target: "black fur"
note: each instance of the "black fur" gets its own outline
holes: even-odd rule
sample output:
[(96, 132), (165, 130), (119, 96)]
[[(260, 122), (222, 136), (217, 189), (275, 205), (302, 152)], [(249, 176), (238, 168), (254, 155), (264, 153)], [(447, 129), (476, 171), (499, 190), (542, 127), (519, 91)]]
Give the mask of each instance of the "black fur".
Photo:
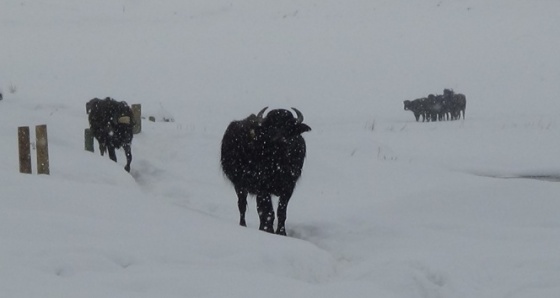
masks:
[(127, 159), (127, 163), (125, 167), (126, 172), (130, 172), (130, 166), (132, 159), (131, 148), (131, 144), (133, 137), (133, 132), (134, 120), (132, 110), (125, 101), (118, 102), (108, 97), (104, 99), (93, 98), (86, 105), (86, 110), (88, 117), (91, 132), (98, 142), (101, 155), (107, 151), (111, 160), (117, 161), (115, 149), (123, 148)]
[(466, 102), (466, 98), (464, 94), (458, 93), (457, 93), (453, 95), (452, 118), (455, 120), (456, 119), (461, 119), (461, 113), (464, 120), (465, 118)]
[(303, 117), (299, 111), (295, 110), (298, 117), (294, 117), (289, 110), (281, 109), (271, 110), (263, 119), (264, 108), (257, 116), (253, 114), (243, 120), (231, 122), (227, 128), (222, 140), (221, 151), (221, 165), (224, 173), (234, 186), (238, 199), (238, 206), (240, 214), (240, 225), (246, 226), (245, 215), (248, 194), (257, 195), (257, 209), (260, 220), (260, 229), (272, 233), (275, 216), (270, 195), (279, 196), (279, 201), (277, 211), (278, 221), (276, 233), (282, 235), (286, 235), (285, 224), (287, 207), (297, 181), (300, 177), (306, 154), (306, 144), (301, 134), (311, 130), (309, 126), (303, 123)]
[(416, 121), (419, 121), (420, 117), (422, 117), (422, 121), (426, 121), (426, 112), (425, 103), (427, 100), (427, 98), (420, 98), (412, 101), (408, 100), (404, 100), (404, 110), (412, 111), (415, 117)]

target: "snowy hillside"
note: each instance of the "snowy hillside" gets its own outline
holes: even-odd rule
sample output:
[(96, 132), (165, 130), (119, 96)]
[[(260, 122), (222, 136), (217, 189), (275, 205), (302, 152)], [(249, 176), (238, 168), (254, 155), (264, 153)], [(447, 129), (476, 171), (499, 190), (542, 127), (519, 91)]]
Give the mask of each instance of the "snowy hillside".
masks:
[[(404, 1), (359, 0), (345, 1), (258, 0), (131, 1), (5, 0), (0, 11), (2, 46), (0, 58), (0, 89), (5, 97), (0, 103), (0, 206), (0, 293), (6, 297), (393, 297), (558, 297), (560, 293), (560, 200), (560, 157), (560, 84), (560, 1), (488, 0)], [(309, 148), (303, 174), (288, 208), (287, 238), (259, 231), (254, 197), (249, 200), (246, 229), (238, 226), (237, 197), (219, 167), (220, 140), (228, 123), (264, 108), (299, 108), (313, 131), (303, 134)], [(124, 152), (117, 152), (118, 163), (84, 150), (83, 130), (87, 127), (85, 104), (91, 97), (108, 97), (142, 104), (143, 116), (156, 116), (157, 122), (143, 121), (143, 132), (133, 138), (131, 174), (124, 171)], [(434, 93), (441, 94), (446, 87), (467, 95), (466, 120), (418, 123), (401, 102)], [(17, 126), (48, 125), (51, 176), (19, 174), (17, 160)]]

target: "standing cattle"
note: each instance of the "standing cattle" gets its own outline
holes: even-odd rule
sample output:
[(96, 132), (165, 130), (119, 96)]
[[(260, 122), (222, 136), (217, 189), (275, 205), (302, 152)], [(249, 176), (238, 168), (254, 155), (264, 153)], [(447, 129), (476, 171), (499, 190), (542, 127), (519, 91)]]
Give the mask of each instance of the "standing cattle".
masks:
[(412, 101), (408, 100), (404, 100), (404, 110), (412, 111), (415, 117), (416, 121), (419, 121), (421, 115), (422, 117), (422, 121), (426, 121), (426, 111), (425, 104), (427, 100), (427, 98), (420, 98)]
[(444, 95), (435, 95), (431, 94), (427, 96), (429, 97), (416, 99), (412, 101), (408, 100), (404, 100), (404, 109), (412, 111), (417, 121), (419, 121), (421, 115), (423, 117), (423, 121), (432, 121), (455, 120), (460, 119), (462, 113), (464, 120), (465, 116), (466, 100), (465, 95), (458, 93), (454, 93), (454, 91), (450, 89), (444, 89)]
[(456, 119), (460, 119), (461, 117), (461, 112), (464, 120), (465, 119), (466, 101), (466, 97), (465, 95), (460, 93), (456, 93), (453, 97), (453, 106), (454, 104), (453, 110), (454, 118)]
[(126, 172), (130, 172), (130, 165), (132, 160), (131, 147), (131, 143), (133, 136), (133, 132), (134, 120), (131, 108), (123, 101), (119, 102), (108, 97), (104, 99), (93, 98), (86, 105), (86, 110), (92, 134), (98, 141), (101, 155), (107, 151), (111, 160), (117, 161), (115, 149), (123, 148), (127, 159), (127, 163), (125, 167)]
[(241, 226), (246, 226), (245, 217), (248, 194), (256, 195), (257, 201), (257, 210), (260, 221), (260, 230), (273, 233), (275, 216), (271, 195), (279, 196), (277, 212), (278, 220), (276, 234), (286, 235), (285, 226), (287, 207), (297, 181), (300, 177), (306, 154), (306, 144), (301, 134), (311, 130), (309, 126), (303, 123), (303, 116), (301, 112), (294, 108), (297, 118), (293, 117), (290, 111), (283, 109), (272, 110), (263, 118), (265, 107), (257, 115), (253, 114), (243, 120), (231, 122), (224, 133), (221, 148), (221, 164), (224, 175), (232, 182), (237, 195)]
[(457, 120), (461, 118), (461, 112), (464, 120), (465, 117), (466, 101), (465, 95), (460, 93), (456, 93), (451, 89), (444, 89), (444, 93), (443, 98), (449, 102), (449, 108), (450, 118), (453, 120)]

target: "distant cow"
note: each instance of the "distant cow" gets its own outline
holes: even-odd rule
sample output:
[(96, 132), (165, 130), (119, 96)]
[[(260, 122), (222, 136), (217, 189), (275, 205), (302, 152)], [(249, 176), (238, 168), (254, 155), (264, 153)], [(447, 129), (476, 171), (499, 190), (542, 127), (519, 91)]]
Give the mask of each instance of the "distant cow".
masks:
[(118, 102), (108, 97), (104, 99), (93, 98), (86, 105), (86, 110), (92, 134), (98, 141), (101, 155), (107, 151), (111, 160), (117, 161), (115, 149), (123, 148), (127, 159), (127, 163), (125, 167), (126, 172), (130, 172), (130, 166), (132, 159), (131, 148), (131, 144), (133, 136), (133, 132), (134, 120), (132, 110), (125, 101)]
[(451, 103), (448, 99), (441, 95), (436, 95), (430, 94), (427, 101), (425, 106), (429, 121), (437, 121), (450, 120), (449, 116)]
[(414, 114), (416, 121), (419, 121), (421, 115), (423, 117), (422, 121), (425, 121), (426, 114), (424, 106), (424, 102), (426, 101), (426, 98), (421, 98), (410, 101), (411, 100), (406, 100), (402, 103), (404, 103), (404, 110), (410, 111)]
[(288, 203), (292, 195), (297, 181), (300, 177), (306, 154), (306, 144), (301, 134), (311, 130), (309, 126), (303, 123), (303, 116), (301, 112), (294, 108), (297, 118), (292, 115), (290, 111), (283, 109), (272, 110), (263, 118), (265, 107), (257, 115), (253, 114), (243, 120), (231, 122), (224, 133), (221, 148), (221, 165), (224, 173), (234, 186), (238, 199), (238, 206), (240, 214), (240, 226), (246, 226), (245, 217), (248, 193), (257, 196), (257, 209), (260, 221), (260, 230), (272, 233), (275, 215), (271, 199), (271, 194), (279, 197), (277, 212), (278, 220), (276, 234), (286, 235), (285, 224)]
[(463, 119), (465, 119), (466, 101), (466, 97), (465, 95), (460, 93), (455, 93), (453, 99), (453, 118), (456, 119), (460, 119), (462, 114)]

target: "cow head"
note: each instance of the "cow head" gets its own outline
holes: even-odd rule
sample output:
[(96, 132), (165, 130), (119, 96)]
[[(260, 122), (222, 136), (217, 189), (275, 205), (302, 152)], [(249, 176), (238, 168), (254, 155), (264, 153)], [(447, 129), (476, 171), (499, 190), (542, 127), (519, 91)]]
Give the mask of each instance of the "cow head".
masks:
[(311, 130), (311, 129), (308, 125), (303, 123), (304, 118), (302, 113), (295, 108), (292, 108), (298, 117), (294, 117), (290, 111), (285, 109), (279, 109), (271, 110), (263, 119), (262, 116), (266, 108), (257, 115), (261, 124), (262, 131), (268, 135), (274, 140), (291, 138)]
[(411, 102), (410, 100), (406, 100), (402, 103), (404, 103), (404, 110), (409, 110), (410, 108)]

